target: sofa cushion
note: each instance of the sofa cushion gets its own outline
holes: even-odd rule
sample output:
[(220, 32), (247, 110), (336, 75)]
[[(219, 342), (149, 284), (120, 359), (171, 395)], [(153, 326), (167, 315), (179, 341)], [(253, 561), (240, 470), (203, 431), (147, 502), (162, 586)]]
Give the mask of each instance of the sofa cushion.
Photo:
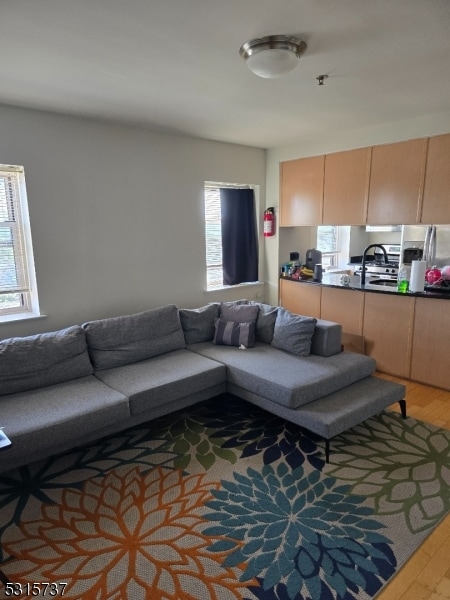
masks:
[(215, 326), (215, 319), (218, 318), (220, 303), (212, 303), (202, 307), (193, 309), (179, 309), (181, 323), (183, 330), (186, 344), (190, 344), (195, 343), (212, 340), (214, 336)]
[(75, 380), (7, 396), (1, 398), (1, 425), (5, 425), (5, 430), (12, 441), (12, 445), (4, 455), (4, 460), (13, 463), (27, 463), (47, 455), (76, 446), (80, 438), (116, 423), (126, 423), (130, 416), (129, 401), (124, 395), (101, 382), (93, 374)]
[(373, 358), (356, 353), (344, 352), (328, 357), (323, 357), (310, 354), (308, 357), (301, 357), (278, 349), (262, 342), (256, 342), (254, 348), (248, 351), (226, 346), (217, 346), (208, 342), (188, 346), (190, 350), (216, 361), (222, 362), (227, 368), (227, 382), (236, 388), (246, 390), (290, 408), (296, 408), (341, 389), (374, 373), (377, 364)]
[[(162, 355), (148, 360), (111, 369), (96, 372), (96, 376), (109, 386), (119, 391), (129, 398), (131, 414), (136, 414), (148, 411), (163, 404), (167, 404), (208, 389), (215, 389), (219, 386), (223, 386), (221, 392), (225, 391), (226, 383), (226, 370), (224, 365), (186, 350), (180, 350)], [(212, 346), (211, 342), (204, 342)]]
[(107, 369), (143, 360), (186, 347), (185, 340), (179, 317), (178, 308), (173, 304), (134, 314), (88, 322), (82, 326), (85, 330), (89, 353), (95, 369)]
[(256, 324), (254, 321), (250, 322), (245, 322), (239, 323), (231, 321), (226, 321), (219, 318), (215, 322), (215, 331), (213, 343), (219, 345), (238, 346), (253, 347), (255, 342), (255, 334)]
[(273, 338), (276, 319), (278, 312), (278, 307), (262, 303), (253, 302), (253, 304), (258, 305), (259, 309), (256, 325), (256, 339), (263, 342), (270, 344)]
[(317, 320), (315, 318), (295, 315), (283, 308), (279, 308), (277, 315), (275, 325), (273, 338), (271, 344), (278, 349), (286, 351), (299, 356), (305, 357), (310, 354), (311, 346), (311, 342)]
[(74, 326), (53, 332), (24, 337), (9, 338), (0, 342), (0, 396), (43, 387), (79, 378), (93, 373), (93, 368), (87, 350), (85, 333), (80, 326)]
[(219, 317), (225, 321), (231, 321), (239, 323), (248, 322), (256, 322), (260, 306), (252, 304), (236, 304), (222, 303), (220, 307)]

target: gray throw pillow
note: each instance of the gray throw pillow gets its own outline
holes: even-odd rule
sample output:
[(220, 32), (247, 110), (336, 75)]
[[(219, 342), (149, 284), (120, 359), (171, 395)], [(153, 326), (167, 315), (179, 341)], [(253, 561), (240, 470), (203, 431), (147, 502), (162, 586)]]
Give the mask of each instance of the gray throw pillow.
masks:
[(283, 308), (279, 308), (275, 324), (273, 339), (271, 345), (277, 348), (305, 358), (310, 354), (311, 346), (311, 342), (317, 320), (314, 318), (296, 315)]
[(278, 307), (262, 303), (252, 302), (259, 307), (259, 310), (256, 325), (256, 340), (271, 344), (273, 338), (276, 319), (278, 312)]
[(173, 351), (185, 348), (186, 344), (179, 316), (178, 308), (174, 305), (168, 305), (135, 314), (88, 322), (82, 325), (86, 332), (86, 338), (90, 356), (95, 368), (99, 370), (111, 368), (140, 361)]
[(232, 321), (237, 323), (250, 322), (256, 322), (259, 310), (259, 306), (250, 304), (231, 304), (222, 303), (220, 307), (220, 318), (226, 321)]
[(215, 333), (213, 343), (219, 345), (238, 346), (244, 346), (247, 348), (254, 347), (256, 323), (254, 321), (237, 323), (239, 322), (228, 321), (218, 318), (215, 322)]
[(219, 309), (220, 303), (212, 303), (202, 307), (193, 309), (179, 309), (180, 318), (185, 338), (186, 344), (192, 344), (212, 340), (214, 336), (215, 326), (215, 320), (219, 315)]

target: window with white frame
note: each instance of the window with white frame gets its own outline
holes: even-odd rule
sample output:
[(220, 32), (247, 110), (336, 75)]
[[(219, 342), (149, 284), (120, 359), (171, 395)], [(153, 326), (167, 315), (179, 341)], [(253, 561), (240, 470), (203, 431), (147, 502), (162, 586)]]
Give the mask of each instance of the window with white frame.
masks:
[(339, 245), (339, 226), (317, 226), (317, 249), (322, 252), (322, 262), (323, 268), (330, 268), (338, 266), (338, 259), (340, 250)]
[[(225, 188), (229, 190), (252, 190), (252, 198), (253, 196), (254, 186), (243, 184), (205, 182), (204, 190), (205, 212), (205, 236), (206, 258), (207, 290), (210, 291), (224, 287), (225, 272), (228, 276), (227, 268), (229, 260), (228, 253), (223, 257), (223, 247), (227, 245), (222, 238), (222, 214), (221, 193)], [(250, 224), (249, 228), (242, 232), (242, 238), (247, 238), (247, 236), (256, 235), (256, 221), (255, 206), (253, 206), (253, 215), (255, 222)], [(254, 283), (254, 281), (248, 281), (240, 278), (241, 283)], [(257, 240), (254, 239), (256, 251), (257, 253)], [(245, 262), (248, 256), (246, 253), (244, 258)], [(233, 253), (235, 247), (233, 243)], [(246, 223), (245, 219), (241, 222)], [(253, 233), (249, 233), (251, 229)], [(224, 259), (226, 264), (224, 267)]]
[(37, 294), (28, 210), (26, 194), (24, 169), (20, 166), (0, 165), (0, 319), (16, 318), (20, 314), (27, 316), (39, 314), (38, 299)]

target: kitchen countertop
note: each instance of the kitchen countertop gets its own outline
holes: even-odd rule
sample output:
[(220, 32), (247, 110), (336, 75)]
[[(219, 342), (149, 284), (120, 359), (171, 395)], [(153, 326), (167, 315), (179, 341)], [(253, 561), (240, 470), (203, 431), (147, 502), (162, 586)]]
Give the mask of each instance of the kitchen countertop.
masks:
[(348, 284), (341, 283), (342, 274), (324, 273), (323, 275), (322, 282), (316, 282), (312, 280), (301, 280), (290, 277), (282, 277), (280, 278), (306, 285), (317, 285), (368, 292), (396, 295), (410, 297), (433, 298), (450, 299), (450, 292), (433, 291), (415, 292), (408, 292), (406, 293), (398, 292), (396, 287), (389, 287), (369, 284), (366, 279), (366, 284), (361, 285), (360, 276), (353, 275), (349, 276), (350, 280)]

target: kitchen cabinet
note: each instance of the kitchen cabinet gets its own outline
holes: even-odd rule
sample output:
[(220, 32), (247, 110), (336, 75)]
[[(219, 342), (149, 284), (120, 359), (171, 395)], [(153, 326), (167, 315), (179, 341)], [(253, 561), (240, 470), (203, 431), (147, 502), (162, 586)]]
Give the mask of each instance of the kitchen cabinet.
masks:
[(320, 225), (322, 222), (323, 186), (325, 156), (318, 156), (287, 161), (280, 164), (280, 227)]
[(371, 153), (371, 147), (334, 153), (325, 156), (324, 194), (323, 207), (323, 224), (336, 225), (360, 225), (366, 223)]
[[(395, 295), (371, 293), (366, 292), (364, 304), (363, 333), (365, 340), (365, 350), (367, 355), (371, 356), (376, 360), (378, 369), (382, 372), (401, 377), (410, 378), (410, 368), (414, 306), (414, 297)], [(432, 310), (435, 300), (428, 300), (429, 310)]]
[(450, 224), (450, 134), (430, 138), (428, 145), (427, 162), (426, 166), (421, 222), (427, 224)]
[(413, 224), (419, 222), (422, 197), (427, 145), (428, 139), (416, 139), (402, 142), (372, 147), (372, 155), (368, 202), (367, 223), (372, 225), (379, 224)]
[(344, 333), (360, 336), (362, 335), (363, 322), (364, 300), (365, 294), (354, 290), (347, 289), (340, 289), (322, 286), (321, 305), (321, 318), (327, 320), (336, 322), (341, 324)]
[(450, 390), (449, 336), (448, 331), (448, 325), (450, 321), (450, 300), (442, 299), (436, 299), (416, 298), (413, 335), (413, 343), (411, 363), (411, 379), (427, 384)]
[(280, 305), (295, 314), (319, 318), (321, 309), (321, 296), (322, 286), (308, 283), (301, 283), (294, 281), (280, 279)]

